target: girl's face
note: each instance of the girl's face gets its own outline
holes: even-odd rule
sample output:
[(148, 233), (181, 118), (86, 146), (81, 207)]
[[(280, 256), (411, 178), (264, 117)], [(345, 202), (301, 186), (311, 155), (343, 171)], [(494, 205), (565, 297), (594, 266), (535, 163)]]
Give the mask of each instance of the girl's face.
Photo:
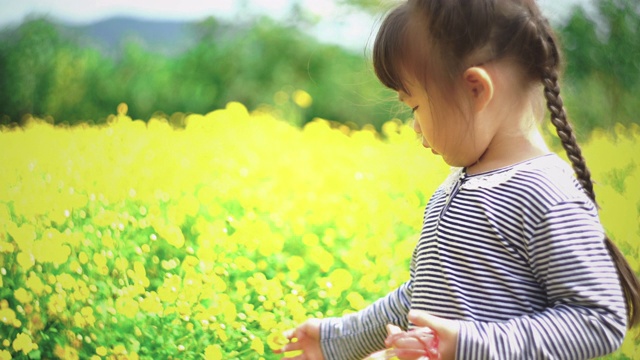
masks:
[[(421, 135), (423, 146), (431, 150), (434, 154), (441, 155), (448, 165), (462, 167), (472, 165), (479, 157), (473, 150), (472, 135), (473, 129), (465, 119), (463, 113), (455, 110), (450, 104), (439, 105), (442, 101), (435, 100), (429, 96), (424, 88), (415, 83), (410, 83), (406, 85), (408, 93), (398, 91), (400, 101), (412, 109), (414, 119), (413, 124), (414, 130)], [(434, 101), (438, 101), (437, 111), (434, 111)], [(434, 119), (435, 114), (438, 118)]]
[(406, 92), (398, 91), (400, 100), (413, 110), (414, 122), (414, 130), (421, 135), (423, 146), (431, 149), (433, 153), (441, 155), (448, 165), (456, 167), (464, 167), (471, 173), (481, 172), (515, 163), (531, 157), (548, 153), (535, 124), (536, 119), (532, 91), (539, 89), (521, 86), (522, 75), (517, 65), (507, 61), (485, 66), (474, 66), (464, 71), (458, 82), (452, 85), (453, 90), (443, 90), (429, 84), (428, 92), (419, 81), (405, 82)]

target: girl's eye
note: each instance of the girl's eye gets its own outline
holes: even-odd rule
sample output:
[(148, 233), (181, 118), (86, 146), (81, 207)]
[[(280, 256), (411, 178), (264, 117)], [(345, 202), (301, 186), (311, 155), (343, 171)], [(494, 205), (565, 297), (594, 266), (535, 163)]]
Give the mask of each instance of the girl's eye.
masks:
[(420, 106), (416, 106), (412, 108), (411, 112), (412, 114), (415, 113), (415, 112), (418, 108)]

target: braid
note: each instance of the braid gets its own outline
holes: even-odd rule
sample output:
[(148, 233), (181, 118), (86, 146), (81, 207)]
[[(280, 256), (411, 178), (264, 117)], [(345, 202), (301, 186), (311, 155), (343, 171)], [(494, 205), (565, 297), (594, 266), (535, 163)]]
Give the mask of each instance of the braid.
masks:
[(577, 179), (593, 202), (596, 203), (595, 194), (591, 178), (591, 174), (587, 166), (581, 150), (578, 144), (572, 127), (567, 118), (559, 88), (557, 71), (553, 70), (548, 70), (543, 74), (544, 94), (547, 101), (547, 106), (551, 114), (551, 121), (556, 129), (557, 134), (561, 141), (563, 146), (577, 176)]
[[(544, 59), (541, 71), (545, 97), (547, 101), (547, 106), (551, 114), (551, 121), (555, 127), (558, 135), (575, 172), (578, 180), (591, 200), (597, 205), (590, 172), (587, 167), (580, 148), (577, 143), (572, 127), (567, 118), (560, 92), (558, 81), (558, 69), (560, 62), (560, 54), (548, 22), (544, 21), (540, 28), (544, 35), (540, 37)], [(627, 319), (629, 328), (640, 324), (640, 281), (620, 250), (605, 233), (605, 245), (615, 265), (625, 297), (627, 306)]]
[(540, 42), (543, 58), (541, 62), (542, 66), (541, 71), (544, 88), (544, 94), (547, 101), (547, 106), (551, 114), (551, 122), (555, 126), (557, 134), (577, 176), (577, 179), (591, 200), (597, 205), (591, 175), (576, 139), (573, 129), (568, 119), (560, 93), (560, 88), (558, 82), (558, 69), (561, 62), (560, 53), (548, 21), (538, 14), (538, 29), (541, 34), (537, 40)]

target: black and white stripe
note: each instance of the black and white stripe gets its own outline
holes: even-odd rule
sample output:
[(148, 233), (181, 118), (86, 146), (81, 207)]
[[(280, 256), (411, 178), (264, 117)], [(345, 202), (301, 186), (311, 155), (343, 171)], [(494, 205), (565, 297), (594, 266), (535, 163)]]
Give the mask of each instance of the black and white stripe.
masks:
[(387, 322), (408, 329), (406, 315), (410, 308), (427, 311), (438, 316), (460, 320), (461, 325), (457, 353), (458, 359), (587, 359), (610, 353), (619, 347), (625, 335), (626, 323), (625, 303), (615, 268), (603, 242), (603, 230), (595, 207), (581, 189), (567, 164), (558, 157), (551, 154), (487, 173), (469, 176), (460, 171), (448, 179), (433, 195), (426, 207), (423, 228), (412, 259), (411, 279), (397, 290), (358, 313), (322, 321), (321, 330), (323, 351), (327, 359), (358, 359), (383, 347)]

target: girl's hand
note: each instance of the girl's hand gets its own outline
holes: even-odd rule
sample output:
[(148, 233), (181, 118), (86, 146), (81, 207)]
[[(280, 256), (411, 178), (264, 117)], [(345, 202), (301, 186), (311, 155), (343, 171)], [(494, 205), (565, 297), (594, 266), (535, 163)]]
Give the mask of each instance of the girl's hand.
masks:
[[(301, 350), (303, 352), (299, 355), (291, 358), (284, 358), (281, 360), (325, 360), (320, 346), (320, 320), (316, 319), (309, 319), (296, 328), (285, 333), (285, 335), (290, 342), (274, 352), (278, 354), (282, 354), (286, 352)], [(293, 342), (291, 341), (295, 338), (297, 341)]]
[(429, 327), (437, 334), (439, 343), (439, 350), (442, 360), (451, 360), (455, 359), (459, 328), (459, 324), (456, 320), (451, 320), (434, 316), (424, 311), (410, 310), (408, 317), (409, 321), (419, 327)]
[(442, 360), (439, 351), (438, 339), (434, 332), (429, 328), (425, 327), (417, 327), (407, 332), (403, 332), (398, 326), (387, 324), (388, 335), (384, 342), (387, 350), (374, 354), (368, 359), (372, 360), (377, 359), (423, 360)]

